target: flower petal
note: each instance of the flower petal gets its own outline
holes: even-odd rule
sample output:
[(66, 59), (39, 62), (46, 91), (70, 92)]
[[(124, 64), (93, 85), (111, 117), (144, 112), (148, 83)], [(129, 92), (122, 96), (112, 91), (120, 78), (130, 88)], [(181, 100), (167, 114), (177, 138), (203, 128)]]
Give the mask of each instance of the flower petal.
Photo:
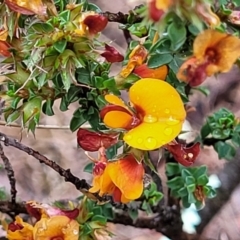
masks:
[[(180, 132), (182, 128), (182, 122), (175, 120), (171, 121), (171, 120), (169, 121), (170, 125), (169, 124), (168, 126), (167, 121), (152, 123), (143, 123), (126, 133), (123, 139), (127, 144), (135, 148), (141, 149), (144, 150), (153, 150), (162, 146), (172, 141)], [(171, 125), (172, 123), (175, 125)]]
[(222, 33), (218, 31), (210, 29), (207, 29), (199, 34), (194, 41), (193, 47), (193, 51), (194, 55), (198, 60), (203, 61), (205, 57), (206, 50), (209, 48), (215, 48), (213, 47), (228, 35), (226, 33)]
[(104, 52), (100, 55), (105, 58), (108, 62), (114, 63), (117, 62), (122, 62), (124, 59), (124, 57), (113, 47), (106, 44), (105, 45), (105, 52)]
[(118, 128), (129, 129), (131, 127), (133, 120), (133, 116), (128, 113), (120, 111), (111, 111), (106, 114), (103, 120), (106, 126), (110, 127), (111, 128)]
[(42, 0), (30, 0), (32, 1), (26, 0), (5, 0), (6, 3), (11, 10), (25, 15), (32, 15), (36, 14), (38, 15), (42, 15), (46, 14), (46, 7), (43, 5)]
[(123, 199), (127, 198), (132, 200), (136, 199), (140, 197), (143, 191), (143, 183), (144, 169), (142, 165), (142, 163), (138, 163), (132, 155), (127, 155), (124, 159), (111, 163), (108, 164), (107, 168), (106, 168), (113, 182), (120, 190), (124, 196), (125, 197)]
[(164, 65), (154, 69), (147, 66), (147, 64), (142, 64), (144, 65), (138, 66), (133, 70), (133, 73), (137, 75), (142, 78), (154, 78), (162, 80), (165, 80), (168, 73), (168, 69), (166, 65)]
[(60, 238), (66, 240), (78, 240), (79, 236), (79, 224), (77, 221), (69, 219), (68, 217), (64, 216), (54, 216), (50, 218), (43, 218), (35, 224), (33, 232), (34, 232), (34, 239), (37, 240), (48, 240), (56, 238), (56, 239)]
[(216, 46), (217, 52), (219, 56), (218, 57), (219, 60), (218, 60), (216, 64), (218, 67), (220, 72), (228, 72), (231, 68), (234, 63), (240, 55), (240, 39), (236, 37), (231, 35), (227, 35), (226, 37), (219, 42)]
[(101, 146), (108, 148), (113, 145), (117, 143), (118, 139), (118, 134), (105, 134), (100, 132), (96, 132), (90, 131), (86, 129), (80, 128), (77, 133), (77, 141), (80, 147), (84, 149), (86, 151), (98, 151)]
[(137, 148), (145, 150), (150, 150), (155, 149), (171, 141), (180, 133), (183, 122), (186, 116), (186, 112), (180, 96), (176, 90), (168, 83), (157, 79), (146, 78), (138, 81), (131, 87), (129, 93), (130, 99), (138, 113), (141, 120), (142, 118), (142, 123), (127, 133), (124, 137), (124, 141), (131, 146)]
[(196, 143), (190, 147), (186, 147), (185, 145), (179, 143), (175, 144), (168, 144), (166, 147), (167, 150), (172, 154), (176, 161), (177, 161), (181, 164), (187, 167), (187, 166), (191, 166), (195, 161), (200, 151), (200, 143), (198, 142)]
[(106, 96), (105, 94), (105, 100), (109, 103), (114, 105), (123, 106), (121, 107), (126, 107), (126, 106), (123, 100), (118, 97), (115, 95), (111, 94), (107, 94)]
[(88, 28), (89, 33), (94, 35), (102, 31), (106, 27), (108, 23), (108, 19), (104, 16), (100, 14), (91, 14), (93, 15), (88, 15), (83, 21), (83, 22)]
[(9, 240), (24, 239), (33, 240), (33, 226), (27, 223), (23, 222), (22, 218), (18, 216), (16, 216), (15, 219), (15, 221), (9, 224), (8, 227), (7, 233), (7, 237)]

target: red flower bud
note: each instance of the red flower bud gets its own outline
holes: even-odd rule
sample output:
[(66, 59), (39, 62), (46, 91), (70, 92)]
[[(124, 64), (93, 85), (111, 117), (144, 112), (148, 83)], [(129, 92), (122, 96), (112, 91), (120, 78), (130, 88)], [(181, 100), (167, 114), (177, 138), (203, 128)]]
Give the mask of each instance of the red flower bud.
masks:
[(106, 58), (107, 61), (112, 63), (117, 62), (122, 62), (124, 59), (124, 57), (113, 47), (106, 44), (105, 45), (105, 50), (107, 50), (100, 55), (105, 58)]
[(80, 147), (86, 151), (98, 151), (100, 147), (108, 148), (117, 143), (118, 141), (118, 134), (107, 134), (89, 131), (90, 130), (80, 128), (77, 133), (77, 140)]
[(200, 151), (200, 143), (196, 143), (190, 147), (186, 147), (185, 144), (177, 143), (175, 144), (170, 144), (166, 145), (166, 149), (172, 154), (175, 160), (184, 166), (191, 166), (195, 161)]
[(88, 28), (89, 33), (94, 35), (102, 31), (107, 26), (108, 20), (105, 16), (98, 14), (94, 14), (96, 15), (90, 15), (85, 18), (83, 22)]

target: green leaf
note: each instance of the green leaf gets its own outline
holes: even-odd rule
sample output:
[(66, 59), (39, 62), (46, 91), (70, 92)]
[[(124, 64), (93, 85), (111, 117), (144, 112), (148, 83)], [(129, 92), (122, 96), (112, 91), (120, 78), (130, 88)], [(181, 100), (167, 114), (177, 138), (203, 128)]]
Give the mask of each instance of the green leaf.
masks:
[(134, 221), (138, 218), (138, 209), (136, 209), (128, 208), (128, 213), (131, 219)]
[(207, 184), (209, 180), (207, 175), (204, 175), (200, 176), (197, 180), (197, 185), (203, 186)]
[(86, 122), (88, 121), (88, 116), (85, 115), (87, 114), (82, 114), (81, 116), (77, 117), (73, 117), (70, 122), (70, 130), (73, 132), (77, 130), (79, 128)]
[(104, 225), (105, 225), (107, 221), (106, 217), (105, 217), (101, 215), (94, 215), (91, 220), (93, 223), (93, 221), (98, 222)]
[(182, 177), (178, 176), (168, 181), (167, 182), (167, 186), (172, 189), (175, 189), (183, 187), (184, 185)]
[(53, 31), (54, 31), (54, 27), (49, 23), (43, 22), (39, 23), (36, 23), (31, 26), (31, 30), (32, 29), (36, 32), (43, 33), (41, 32), (49, 33)]
[(53, 107), (54, 101), (50, 99), (47, 99), (43, 105), (42, 108), (43, 113), (44, 113), (49, 116), (53, 116), (54, 114)]
[(87, 69), (83, 68), (79, 68), (76, 70), (77, 74), (77, 81), (80, 83), (87, 84), (85, 85), (90, 85), (91, 83), (91, 77), (90, 73)]
[(197, 167), (196, 169), (193, 173), (194, 178), (197, 179), (203, 175), (206, 175), (207, 171), (207, 167), (205, 166), (199, 166), (201, 167)]
[(206, 86), (200, 86), (193, 88), (193, 89), (198, 91), (204, 94), (207, 98), (208, 95), (209, 97), (210, 91)]
[(6, 120), (6, 121), (8, 124), (13, 122), (17, 120), (20, 116), (20, 113), (22, 112), (15, 110), (17, 111), (15, 111), (9, 115), (8, 116)]
[(63, 111), (67, 111), (68, 109), (68, 102), (66, 98), (66, 96), (63, 96), (61, 100), (60, 106), (60, 110)]
[(23, 124), (24, 124), (34, 117), (37, 116), (35, 117), (39, 118), (41, 112), (42, 98), (40, 97), (37, 97), (33, 98), (29, 101), (24, 104), (23, 107)]
[(196, 198), (194, 197), (193, 193), (189, 192), (188, 197), (188, 202), (191, 203), (195, 203), (196, 202)]
[(188, 196), (189, 195), (185, 196), (182, 198), (182, 204), (185, 208), (189, 208), (191, 204), (189, 201)]
[(211, 129), (208, 123), (207, 123), (201, 128), (200, 135), (201, 133), (201, 138), (204, 139), (211, 133)]
[(191, 185), (187, 185), (187, 189), (188, 193), (191, 193), (195, 191), (196, 187), (196, 185), (194, 184), (189, 184)]
[(236, 151), (234, 147), (227, 143), (222, 141), (218, 141), (214, 146), (215, 151), (219, 154), (218, 155), (219, 159), (224, 159), (222, 158), (229, 160), (230, 160), (236, 155)]
[(168, 35), (172, 43), (171, 48), (175, 51), (179, 49), (184, 43), (186, 40), (186, 30), (185, 26), (181, 23), (178, 23), (174, 21), (174, 22), (171, 23), (168, 28)]
[(94, 164), (95, 163), (89, 163), (84, 167), (83, 171), (89, 173), (91, 173), (92, 175)]
[(193, 185), (194, 184), (195, 186), (195, 178), (192, 176), (188, 176), (185, 178), (185, 182), (187, 186), (189, 185)]
[(188, 191), (186, 187), (182, 187), (182, 188), (178, 190), (178, 194), (180, 198), (181, 196), (181, 198), (188, 195)]
[(68, 10), (64, 10), (66, 11), (62, 11), (58, 16), (62, 23), (62, 24), (67, 23), (70, 19), (70, 11)]
[(61, 39), (63, 40), (60, 40), (54, 43), (53, 45), (54, 49), (56, 49), (59, 53), (63, 53), (67, 45), (67, 41), (65, 39)]
[(104, 81), (103, 83), (104, 87), (108, 89), (113, 93), (117, 95), (120, 95), (120, 92), (117, 88), (117, 86), (114, 78), (110, 78), (110, 79)]
[(166, 166), (166, 172), (167, 176), (172, 176), (181, 174), (180, 173), (180, 171), (178, 163), (167, 163)]
[(171, 54), (155, 54), (151, 56), (150, 57), (148, 61), (148, 63), (147, 63), (149, 68), (156, 68), (169, 63), (172, 61), (173, 57)]
[(200, 32), (198, 28), (193, 24), (190, 24), (188, 27), (189, 32), (193, 34), (195, 36), (197, 36)]

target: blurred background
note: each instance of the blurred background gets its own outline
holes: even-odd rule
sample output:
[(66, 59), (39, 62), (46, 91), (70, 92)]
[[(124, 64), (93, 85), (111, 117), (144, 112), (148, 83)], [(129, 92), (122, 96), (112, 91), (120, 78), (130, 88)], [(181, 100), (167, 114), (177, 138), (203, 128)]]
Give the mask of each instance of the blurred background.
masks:
[[(193, 233), (197, 230), (201, 235), (201, 239), (206, 240), (240, 240), (240, 163), (239, 154), (230, 162), (219, 160), (214, 150), (210, 146), (202, 150), (200, 155), (196, 162), (196, 165), (206, 164), (209, 168), (209, 174), (212, 175), (212, 184), (219, 187), (218, 194), (216, 198), (206, 202), (206, 206), (204, 210), (197, 212), (193, 209), (184, 212), (183, 219), (185, 223), (184, 230)], [(83, 173), (83, 169), (88, 161), (83, 151), (77, 147), (76, 134), (67, 129), (70, 120), (76, 106), (72, 105), (68, 112), (59, 112), (57, 102), (55, 105), (55, 114), (52, 118), (42, 115), (40, 124), (46, 127), (36, 129), (36, 138), (17, 127), (4, 126), (3, 118), (1, 120), (0, 131), (11, 137), (18, 139), (22, 138), (22, 143), (38, 151), (42, 154), (55, 161), (64, 168), (70, 168), (73, 174), (90, 182), (91, 182), (91, 174)], [(13, 166), (17, 181), (18, 201), (34, 200), (47, 203), (50, 203), (58, 199), (74, 199), (80, 195), (73, 185), (64, 181), (64, 179), (55, 172), (24, 153), (10, 147), (4, 147), (4, 151), (10, 160)], [(189, 113), (188, 120), (191, 129), (199, 130), (207, 115), (221, 107), (227, 107), (240, 117), (240, 73), (237, 68), (233, 68), (231, 72), (219, 75), (217, 79), (212, 77), (203, 84), (210, 89), (210, 94), (207, 98), (202, 94), (196, 91), (191, 97), (191, 105), (196, 108), (196, 111)], [(162, 240), (166, 239), (159, 233), (146, 229), (139, 229), (128, 226), (109, 224), (109, 228), (116, 234), (115, 240), (145, 240), (151, 238), (151, 240)], [(109, 23), (107, 28), (103, 33), (103, 39), (115, 46), (123, 54), (127, 46), (126, 41), (121, 30), (118, 30), (118, 23)], [(126, 13), (135, 6), (141, 3), (140, 1), (119, 0), (109, 1), (99, 0), (89, 1), (95, 3), (105, 11), (116, 12), (120, 11)], [(9, 183), (4, 169), (0, 169), (0, 188), (5, 187), (9, 191)], [(114, 64), (112, 70), (112, 74), (117, 73), (122, 65)], [(160, 175), (164, 178), (164, 164), (159, 166)], [(198, 227), (194, 229), (194, 224), (200, 224)], [(0, 227), (0, 237), (3, 232)]]

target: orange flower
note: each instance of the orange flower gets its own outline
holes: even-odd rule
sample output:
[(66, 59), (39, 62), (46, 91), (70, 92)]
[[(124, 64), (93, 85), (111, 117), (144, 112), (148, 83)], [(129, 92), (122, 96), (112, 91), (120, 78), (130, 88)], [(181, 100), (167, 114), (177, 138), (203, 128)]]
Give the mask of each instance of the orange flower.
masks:
[(11, 10), (25, 15), (35, 15), (33, 14), (41, 15), (45, 15), (46, 13), (46, 7), (43, 5), (42, 0), (5, 0), (5, 2)]
[(127, 65), (123, 67), (123, 68), (120, 73), (120, 75), (124, 78), (125, 78), (133, 71), (136, 66), (139, 66), (143, 64), (146, 59), (148, 53), (144, 46), (142, 45), (137, 45), (132, 51), (129, 56), (129, 60)]
[(135, 111), (130, 110), (119, 98), (113, 95), (106, 95), (105, 99), (112, 105), (108, 105), (101, 110), (100, 115), (107, 127), (114, 128), (118, 128), (128, 130), (125, 134), (123, 140), (129, 145), (135, 148), (146, 150), (152, 150), (160, 147), (170, 142), (180, 133), (186, 114), (183, 103), (180, 96), (176, 90), (168, 83), (157, 79), (146, 78), (138, 81), (129, 89), (129, 97)]
[(7, 234), (7, 238), (10, 240), (33, 240), (33, 226), (27, 223), (23, 222), (22, 218), (18, 216), (15, 217), (15, 222), (10, 223), (8, 226)]
[(93, 183), (93, 187), (88, 190), (93, 193), (98, 192), (101, 197), (104, 194), (111, 194), (114, 200), (120, 202), (126, 203), (132, 200), (136, 199), (140, 197), (143, 191), (143, 183), (144, 169), (142, 163), (137, 162), (133, 156), (134, 155), (128, 155), (122, 159), (118, 160), (114, 162), (108, 162), (104, 171), (97, 175), (96, 173), (94, 176)]
[(231, 68), (234, 63), (240, 55), (240, 39), (234, 36), (214, 30), (208, 29), (199, 34), (196, 38), (193, 45), (193, 50), (194, 58), (191, 58), (181, 66), (177, 76), (180, 80), (188, 82), (192, 86), (196, 86), (200, 84), (205, 80), (207, 76), (211, 76), (219, 72), (228, 72)]
[(54, 216), (49, 218), (47, 217), (42, 217), (41, 220), (36, 223), (33, 230), (34, 240), (50, 240), (54, 239), (69, 240), (78, 240), (79, 238), (79, 223), (76, 221), (67, 217), (68, 216)]
[(148, 64), (142, 64), (141, 66), (137, 66), (133, 71), (133, 73), (137, 75), (142, 78), (154, 78), (158, 79), (165, 80), (168, 72), (168, 69), (166, 65), (161, 66), (157, 68), (150, 68), (146, 65)]

